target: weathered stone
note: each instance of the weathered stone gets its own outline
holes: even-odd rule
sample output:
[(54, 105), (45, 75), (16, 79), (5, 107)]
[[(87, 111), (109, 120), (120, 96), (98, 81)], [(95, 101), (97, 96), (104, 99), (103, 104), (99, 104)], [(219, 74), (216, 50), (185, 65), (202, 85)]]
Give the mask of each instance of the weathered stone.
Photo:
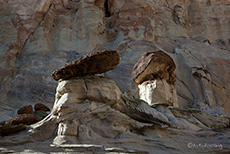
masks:
[(135, 65), (133, 69), (132, 75), (132, 79), (138, 84), (140, 84), (144, 82), (144, 81), (162, 79), (166, 79), (167, 82), (171, 84), (174, 84), (176, 80), (174, 73), (174, 71), (176, 67), (174, 62), (172, 58), (164, 52), (162, 51), (158, 51), (154, 52), (150, 52), (143, 55)]
[(100, 51), (88, 54), (78, 60), (73, 61), (60, 68), (59, 68), (52, 73), (53, 78), (56, 80), (63, 79), (67, 79), (75, 77), (80, 77), (90, 75), (98, 74), (107, 72), (107, 71), (115, 69), (117, 64), (119, 64), (120, 58), (117, 52), (115, 51), (110, 51), (106, 50), (104, 51)]
[[(26, 106), (29, 102), (32, 106), (38, 102), (46, 104), (50, 109), (53, 104), (56, 84), (50, 75), (52, 71), (64, 64), (80, 57), (90, 52), (99, 44), (110, 50), (117, 50), (121, 57), (122, 61), (115, 70), (106, 72), (105, 75), (113, 78), (120, 89), (132, 96), (139, 98), (137, 85), (132, 82), (130, 75), (135, 64), (144, 53), (152, 51), (162, 50), (168, 53), (173, 59), (177, 66), (175, 73), (177, 79), (176, 86), (179, 106), (185, 108), (197, 106), (204, 103), (204, 107), (213, 109), (223, 107), (230, 116), (230, 87), (229, 80), (230, 76), (229, 67), (230, 48), (229, 43), (230, 0), (169, 0), (165, 1), (159, 0), (71, 0), (23, 0), (17, 1), (1, 0), (0, 5), (0, 107), (0, 116), (3, 121), (16, 115), (16, 111), (19, 106)], [(54, 147), (52, 138), (57, 130), (57, 126), (60, 122), (55, 114), (32, 126), (30, 131), (21, 133), (14, 136), (5, 137), (0, 139), (0, 153), (49, 153), (60, 153), (60, 149), (64, 153), (92, 153), (95, 149), (96, 153), (121, 153), (117, 148), (136, 149), (132, 151), (123, 151), (123, 153), (168, 153), (184, 153), (185, 150), (187, 154), (202, 153), (206, 154), (215, 153), (229, 153), (230, 149), (229, 130), (224, 128), (214, 132), (199, 125), (203, 130), (198, 132), (188, 131), (181, 129), (156, 127), (156, 125), (143, 127), (135, 129), (123, 129), (116, 123), (111, 126), (111, 118), (115, 119), (124, 118), (122, 126), (127, 126), (127, 121), (122, 113), (109, 110), (114, 116), (103, 116), (107, 111), (100, 108), (101, 114), (94, 108), (94, 103), (89, 102), (80, 107), (91, 108), (87, 111), (95, 115), (88, 119), (103, 121), (101, 130), (97, 122), (93, 121), (82, 120), (86, 126), (78, 127), (77, 131), (73, 129), (78, 124), (74, 121), (63, 122), (63, 134), (80, 133), (76, 136), (60, 135), (56, 143), (66, 142), (75, 144)], [(106, 140), (101, 134), (113, 134), (109, 130), (119, 129), (115, 138)], [(198, 120), (186, 111), (184, 119), (196, 125)], [(216, 144), (215, 148), (197, 147), (207, 142), (207, 146)], [(98, 141), (104, 145), (97, 152)], [(22, 145), (18, 145), (26, 142), (43, 141), (45, 142), (38, 142)], [(112, 150), (103, 151), (103, 147)], [(97, 127), (92, 128), (87, 122)], [(95, 146), (89, 146), (93, 141)], [(81, 141), (76, 137), (81, 136)]]
[(141, 99), (145, 101), (151, 106), (155, 103), (158, 102), (162, 102), (166, 103), (171, 106), (178, 106), (178, 101), (176, 89), (175, 85), (172, 85), (168, 83), (165, 79), (161, 79), (163, 80), (158, 80), (146, 81), (141, 84), (138, 85), (139, 90), (139, 94), (140, 98)]
[[(57, 108), (64, 103), (66, 105), (74, 103), (79, 103), (87, 99), (93, 100), (105, 103), (110, 103), (108, 104), (112, 105), (120, 100), (122, 94), (119, 88), (118, 88), (113, 80), (107, 77), (97, 76), (86, 76), (84, 77), (78, 77), (74, 79), (68, 80), (64, 80), (60, 81), (57, 87), (56, 92), (55, 102), (54, 105), (53, 110)], [(63, 112), (66, 109), (62, 109)]]
[(113, 80), (108, 78), (102, 77), (90, 76), (86, 76), (86, 77), (69, 80), (64, 80), (60, 82), (57, 88), (56, 98), (53, 110), (62, 108), (61, 114), (59, 115), (64, 116), (70, 112), (74, 112), (74, 108), (70, 109), (69, 107), (59, 107), (62, 106), (69, 106), (68, 104), (76, 103), (80, 103), (85, 100), (92, 100), (104, 103), (121, 112), (124, 113), (132, 118), (136, 119), (138, 121), (142, 121), (154, 123), (160, 123), (160, 122), (168, 124), (167, 118), (162, 114), (158, 112), (154, 109), (141, 100), (137, 100), (129, 99), (123, 95), (120, 90), (115, 84)]
[(221, 115), (217, 115), (209, 113), (208, 112), (204, 110), (194, 109), (183, 109), (171, 107), (170, 109), (175, 116), (179, 118), (183, 118), (192, 123), (196, 125), (201, 127), (202, 128), (217, 128), (215, 129), (229, 127), (230, 123), (229, 123), (230, 121), (228, 117)]
[(152, 108), (145, 102), (141, 100), (137, 99), (138, 100), (125, 96), (126, 95), (122, 95), (123, 102), (120, 103), (115, 105), (114, 107), (121, 112), (138, 121), (142, 122), (158, 124), (163, 124), (170, 125), (170, 123), (167, 117), (163, 114)]
[(185, 23), (187, 22), (185, 18), (184, 12), (182, 7), (178, 5), (175, 5), (173, 9), (172, 16), (173, 16), (173, 20), (176, 24), (184, 26)]
[(17, 111), (18, 115), (21, 114), (33, 114), (33, 110), (32, 105), (27, 105), (29, 106), (25, 106), (21, 108)]
[(185, 129), (198, 131), (202, 129), (198, 126), (190, 122), (183, 118), (175, 117), (169, 108), (164, 104), (162, 105), (158, 105), (155, 107), (157, 111), (161, 112), (162, 113), (166, 116), (167, 116), (168, 119), (170, 123), (170, 126), (176, 128)]
[[(177, 68), (175, 72), (177, 79), (176, 86), (178, 97), (178, 103), (180, 107), (186, 108), (190, 107), (199, 106), (199, 104), (203, 104), (209, 108), (213, 109), (217, 107), (223, 107), (229, 116), (229, 111), (228, 107), (230, 103), (229, 98), (229, 86), (228, 81), (230, 69), (229, 68), (230, 60), (223, 57), (229, 57), (229, 51), (214, 47), (209, 46), (207, 50), (207, 45), (204, 43), (202, 44), (196, 41), (177, 39), (177, 42), (184, 42), (183, 46), (178, 46), (175, 50), (176, 54), (174, 57), (174, 61), (176, 62)], [(191, 48), (196, 47), (193, 49)], [(215, 53), (218, 52), (218, 54)]]
[[(103, 0), (77, 1), (57, 0), (53, 1), (49, 0), (33, 0), (33, 5), (29, 2), (25, 0), (19, 1), (5, 1), (0, 4), (0, 14), (1, 18), (0, 25), (1, 29), (0, 48), (0, 84), (1, 82), (0, 102), (1, 106), (0, 115), (4, 121), (10, 117), (15, 116), (15, 107), (27, 105), (29, 103), (33, 105), (38, 102), (44, 103), (50, 108), (54, 100), (56, 82), (52, 80), (50, 73), (61, 65), (78, 58), (92, 51), (98, 44), (110, 50), (117, 50), (121, 57), (122, 62), (117, 69), (106, 73), (107, 76), (114, 78), (122, 92), (128, 92), (138, 98), (138, 93), (130, 78), (133, 66), (144, 53), (151, 51), (163, 50), (169, 53), (174, 60), (178, 59), (176, 73), (177, 80), (178, 102), (181, 107), (185, 107), (192, 106), (194, 102), (198, 99), (206, 104), (200, 85), (193, 82), (200, 82), (191, 75), (191, 69), (199, 65), (206, 71), (209, 66), (209, 72), (213, 82), (213, 93), (217, 107), (224, 106), (225, 110), (230, 114), (228, 97), (230, 87), (228, 83), (229, 73), (225, 73), (229, 68), (228, 59), (229, 55), (222, 55), (223, 52), (229, 53), (229, 5), (229, 1), (207, 1), (207, 3), (199, 0), (193, 1), (183, 1), (179, 0), (171, 1), (164, 1), (158, 0), (154, 1), (122, 0), (112, 0), (108, 1), (106, 6)], [(223, 59), (215, 62), (209, 58), (216, 59)], [(181, 48), (181, 52), (175, 52), (177, 48)], [(197, 40), (207, 40), (207, 43)], [(210, 89), (210, 85), (204, 84), (209, 86), (205, 91)], [(106, 14), (111, 14), (108, 18)], [(223, 76), (218, 76), (218, 74), (223, 74)]]
[(17, 125), (22, 124), (29, 125), (37, 122), (41, 120), (40, 119), (34, 115), (32, 114), (21, 114), (17, 116), (10, 119), (5, 122), (5, 125)]
[(24, 130), (28, 127), (27, 126), (23, 124), (18, 124), (20, 125), (6, 125), (0, 126), (0, 136), (6, 136), (14, 134)]
[(41, 111), (50, 111), (50, 109), (45, 105), (41, 103), (37, 103), (37, 105), (36, 103), (34, 107), (35, 111), (43, 110)]
[[(93, 76), (86, 76), (84, 77), (78, 77), (68, 80), (61, 80), (58, 84), (55, 103), (51, 113), (44, 119), (30, 126), (29, 130), (19, 133), (17, 137), (13, 136), (4, 137), (0, 141), (0, 145), (13, 145), (29, 143), (32, 145), (40, 143), (44, 143), (46, 146), (51, 144), (53, 148), (58, 147), (60, 149), (70, 148), (76, 152), (82, 151), (87, 152), (91, 150), (110, 152), (149, 153), (159, 152), (162, 151), (162, 145), (166, 149), (172, 151), (172, 147), (177, 147), (178, 143), (174, 144), (175, 138), (180, 142), (179, 138), (183, 137), (182, 143), (186, 142), (194, 142), (198, 140), (196, 136), (202, 136), (201, 140), (208, 136), (213, 136), (212, 140), (219, 143), (227, 138), (216, 141), (215, 132), (209, 131), (207, 127), (201, 127), (186, 117), (178, 117), (173, 114), (174, 112), (165, 104), (159, 103), (153, 108), (143, 101), (138, 99), (135, 99), (121, 93), (113, 80), (107, 77)], [(226, 121), (218, 121), (218, 125), (224, 126)], [(116, 147), (110, 148), (103, 149), (103, 147)], [(205, 128), (203, 134), (201, 128)], [(168, 140), (173, 138), (173, 142)], [(88, 147), (83, 145), (88, 143)], [(124, 146), (126, 150), (121, 150)], [(191, 135), (193, 140), (191, 141)], [(97, 144), (97, 146), (92, 145)]]
[[(203, 123), (193, 116), (191, 113), (197, 114), (197, 113), (201, 112), (200, 110), (196, 109), (185, 109), (174, 107), (169, 107), (169, 108), (175, 117), (180, 118), (186, 119), (188, 122), (192, 123), (197, 126), (201, 128), (208, 129), (208, 127)], [(224, 126), (224, 123), (223, 124)]]
[(200, 121), (206, 126), (210, 128), (216, 128), (216, 129), (220, 128), (224, 128), (229, 126), (229, 118), (218, 115), (219, 116), (214, 116), (214, 115), (207, 112), (207, 111), (203, 111), (197, 114), (196, 112), (196, 114), (192, 113), (192, 115)]

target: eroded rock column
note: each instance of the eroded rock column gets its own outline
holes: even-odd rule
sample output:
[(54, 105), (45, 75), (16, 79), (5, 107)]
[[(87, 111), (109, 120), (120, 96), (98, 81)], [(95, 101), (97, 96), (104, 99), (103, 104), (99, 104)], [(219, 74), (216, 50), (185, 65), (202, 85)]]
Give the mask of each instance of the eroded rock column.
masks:
[(177, 93), (176, 94), (175, 81), (176, 81), (174, 73), (175, 68), (175, 64), (171, 57), (162, 51), (155, 51), (157, 52), (152, 52), (144, 54), (139, 60), (135, 66), (134, 66), (132, 74), (132, 78), (138, 85), (140, 98), (145, 101), (150, 105), (157, 102), (163, 102), (168, 104), (172, 106), (178, 106)]

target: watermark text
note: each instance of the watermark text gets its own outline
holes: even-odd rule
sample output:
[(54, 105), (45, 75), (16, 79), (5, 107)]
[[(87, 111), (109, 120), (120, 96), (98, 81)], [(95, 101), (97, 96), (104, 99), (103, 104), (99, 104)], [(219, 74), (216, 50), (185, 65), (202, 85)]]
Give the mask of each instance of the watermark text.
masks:
[(223, 145), (222, 144), (212, 143), (194, 143), (190, 142), (187, 144), (188, 148), (193, 149), (202, 149), (200, 148), (205, 149), (212, 149), (216, 148), (217, 149), (221, 149), (222, 150), (223, 149)]

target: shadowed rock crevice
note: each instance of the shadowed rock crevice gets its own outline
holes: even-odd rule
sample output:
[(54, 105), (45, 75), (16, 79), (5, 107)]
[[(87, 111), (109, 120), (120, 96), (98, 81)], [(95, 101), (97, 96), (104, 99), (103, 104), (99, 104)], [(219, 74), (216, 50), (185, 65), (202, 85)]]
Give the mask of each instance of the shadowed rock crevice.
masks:
[(109, 0), (105, 0), (104, 5), (105, 17), (110, 17), (112, 15), (109, 9), (110, 9), (109, 6)]
[(53, 4), (50, 4), (47, 10), (44, 14), (40, 21), (39, 21), (37, 25), (34, 29), (27, 37), (24, 41), (22, 45), (21, 43), (21, 49), (23, 49), (27, 42), (30, 38), (35, 32), (41, 24), (43, 21), (44, 23), (44, 20), (46, 16), (52, 8)]

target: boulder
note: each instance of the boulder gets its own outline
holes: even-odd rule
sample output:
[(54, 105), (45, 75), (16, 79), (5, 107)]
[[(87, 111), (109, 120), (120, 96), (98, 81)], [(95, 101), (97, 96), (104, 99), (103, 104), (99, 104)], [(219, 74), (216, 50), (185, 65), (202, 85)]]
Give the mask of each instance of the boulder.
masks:
[(19, 115), (10, 119), (5, 122), (5, 125), (17, 125), (22, 124), (29, 125), (37, 122), (40, 121), (40, 118), (39, 118), (32, 114), (22, 114), (20, 115)]
[(0, 136), (6, 136), (11, 135), (17, 133), (26, 129), (28, 127), (25, 125), (30, 125), (35, 123), (41, 120), (47, 116), (48, 114), (45, 112), (51, 110), (45, 105), (40, 103), (36, 103), (34, 107), (35, 111), (34, 113), (33, 110), (32, 105), (25, 106), (19, 109), (17, 113), (18, 113), (18, 116), (13, 117), (8, 120), (0, 122)]
[(8, 125), (0, 126), (0, 136), (6, 136), (14, 134), (24, 130), (28, 127), (25, 126), (27, 125), (21, 124), (17, 125)]
[(166, 81), (170, 84), (174, 84), (176, 80), (174, 73), (176, 66), (172, 58), (164, 52), (162, 51), (157, 51), (155, 52), (149, 52), (143, 55), (135, 65), (132, 72), (132, 80), (138, 84), (140, 84), (144, 82), (144, 81), (160, 79), (166, 79)]
[(45, 105), (41, 103), (37, 103), (37, 105), (36, 103), (34, 107), (35, 111), (43, 110), (41, 111), (50, 111), (50, 109)]
[(25, 106), (19, 109), (17, 112), (18, 116), (20, 114), (33, 114), (33, 110), (32, 105), (28, 105), (26, 106)]
[(53, 79), (57, 80), (62, 79), (68, 79), (74, 77), (80, 77), (90, 75), (98, 74), (107, 72), (107, 71), (115, 69), (118, 64), (119, 64), (120, 58), (117, 52), (118, 51), (111, 51), (113, 50), (107, 51), (109, 50), (105, 50), (103, 51), (99, 51), (92, 53), (90, 53), (77, 60), (71, 62), (59, 68), (52, 73), (52, 75)]

